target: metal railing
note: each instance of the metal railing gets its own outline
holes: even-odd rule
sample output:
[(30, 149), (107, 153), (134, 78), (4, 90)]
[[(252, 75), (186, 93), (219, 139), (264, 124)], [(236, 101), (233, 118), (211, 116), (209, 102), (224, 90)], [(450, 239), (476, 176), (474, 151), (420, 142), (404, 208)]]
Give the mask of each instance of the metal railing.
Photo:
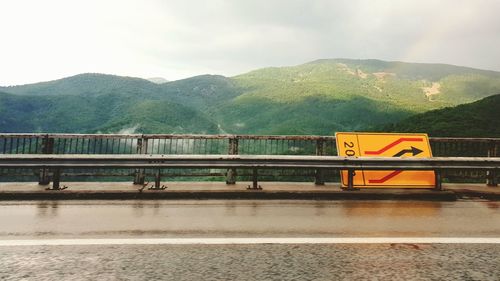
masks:
[[(259, 155), (304, 155), (333, 156), (337, 155), (335, 136), (267, 136), (245, 135), (195, 135), (147, 134), (0, 134), (0, 154), (139, 154), (172, 155), (182, 154)], [(439, 157), (497, 157), (500, 144), (500, 138), (430, 138), (433, 155)], [(339, 176), (338, 170), (305, 170), (301, 169), (281, 170), (276, 169), (267, 171), (260, 176), (264, 178), (297, 179), (301, 180), (314, 178), (315, 183), (322, 184), (326, 181), (337, 181)], [(227, 183), (232, 184), (238, 179), (250, 178), (254, 175), (244, 170), (231, 169), (227, 170), (211, 168), (207, 169), (165, 170), (165, 174), (171, 177), (225, 177)], [(66, 171), (65, 176), (74, 177), (90, 176), (103, 177), (121, 177), (134, 176), (134, 183), (144, 183), (146, 176), (155, 176), (155, 173), (141, 168), (133, 172), (120, 169), (102, 171), (98, 169), (81, 171), (77, 169)], [(482, 170), (465, 169), (449, 171), (443, 176), (451, 180), (477, 180), (487, 178), (490, 184), (496, 182), (496, 177), (490, 172)], [(50, 180), (51, 172), (45, 169), (35, 171), (24, 169), (0, 169), (0, 179), (38, 176), (41, 184), (47, 184)]]
[[(54, 189), (59, 189), (61, 169), (72, 168), (86, 169), (98, 167), (103, 169), (116, 168), (132, 169), (139, 168), (150, 168), (156, 170), (155, 188), (160, 188), (161, 174), (161, 168), (173, 168), (178, 169), (201, 168), (250, 169), (254, 171), (258, 169), (332, 169), (348, 171), (348, 188), (353, 189), (353, 177), (356, 170), (433, 170), (436, 176), (435, 189), (441, 189), (441, 175), (443, 170), (467, 169), (486, 170), (497, 172), (500, 168), (500, 157), (445, 157), (423, 158), (365, 157), (311, 156), (295, 156), (245, 155), (33, 155), (5, 155), (0, 158), (0, 168), (12, 168), (51, 169), (54, 173)], [(255, 172), (253, 188), (257, 188), (257, 176)]]

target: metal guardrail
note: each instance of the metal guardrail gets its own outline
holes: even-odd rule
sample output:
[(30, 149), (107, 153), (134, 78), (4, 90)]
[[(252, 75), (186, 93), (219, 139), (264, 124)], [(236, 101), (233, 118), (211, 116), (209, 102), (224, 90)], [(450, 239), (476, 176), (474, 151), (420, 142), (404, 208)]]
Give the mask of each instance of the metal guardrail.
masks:
[(436, 175), (436, 189), (441, 189), (441, 174), (442, 170), (461, 169), (476, 169), (492, 171), (495, 175), (500, 168), (500, 157), (445, 157), (423, 158), (363, 157), (315, 156), (281, 156), (259, 155), (3, 155), (0, 159), (0, 168), (48, 168), (54, 170), (54, 189), (60, 189), (60, 173), (63, 168), (124, 168), (128, 169), (143, 168), (150, 168), (158, 170), (155, 180), (155, 188), (160, 188), (161, 168), (210, 168), (214, 167), (229, 169), (233, 168), (250, 169), (254, 170), (253, 187), (258, 189), (256, 169), (274, 169), (278, 168), (285, 169), (333, 169), (348, 170), (348, 188), (353, 189), (353, 177), (355, 170), (434, 170)]
[[(104, 155), (127, 154), (142, 155), (147, 154), (170, 155), (183, 154), (187, 155), (196, 154), (209, 155), (213, 154), (224, 155), (301, 155), (337, 156), (335, 136), (272, 136), (238, 135), (148, 134), (0, 134), (0, 154), (53, 154), (57, 155), (66, 154), (95, 154)], [(433, 155), (439, 157), (499, 157), (500, 138), (430, 138)], [(248, 177), (253, 175), (232, 168), (228, 170), (212, 169), (183, 170), (182, 172), (170, 171), (169, 176), (224, 176), (229, 184), (236, 182), (237, 178)], [(286, 177), (314, 178), (316, 184), (320, 184), (337, 179), (339, 175), (338, 170), (315, 170), (291, 169), (287, 171)], [(130, 173), (119, 169), (113, 170), (109, 169), (105, 172), (88, 170), (84, 171), (73, 170), (67, 174), (73, 176), (134, 176), (134, 183), (144, 183), (147, 171), (139, 169)], [(493, 178), (489, 172), (479, 169), (457, 169), (452, 171), (448, 171), (444, 176), (451, 179), (482, 179), (487, 178), (489, 182)], [(12, 176), (33, 176), (33, 171), (21, 169), (15, 171), (11, 169), (5, 170), (0, 170), (0, 178)], [(41, 184), (49, 184), (51, 175), (49, 170), (43, 169), (37, 172)], [(284, 175), (284, 171), (269, 171), (268, 176), (279, 174)]]

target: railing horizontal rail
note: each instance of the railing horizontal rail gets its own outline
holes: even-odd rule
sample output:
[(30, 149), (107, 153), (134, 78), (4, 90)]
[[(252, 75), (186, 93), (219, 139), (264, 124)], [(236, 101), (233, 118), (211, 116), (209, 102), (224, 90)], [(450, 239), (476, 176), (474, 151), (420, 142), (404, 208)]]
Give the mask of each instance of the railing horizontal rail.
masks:
[(392, 169), (397, 170), (467, 169), (480, 169), (491, 170), (500, 169), (500, 157), (445, 157), (423, 158), (365, 157), (352, 158), (350, 157), (328, 156), (243, 155), (31, 155), (25, 154), (23, 155), (4, 155), (0, 157), (0, 168), (7, 168), (164, 168), (288, 168), (309, 168), (313, 169), (320, 168), (349, 169), (380, 170)]
[[(143, 138), (152, 139), (156, 138), (161, 139), (226, 139), (232, 138), (243, 139), (281, 140), (335, 140), (335, 136), (303, 135), (251, 135), (229, 134), (210, 135), (202, 134), (81, 134), (47, 133), (1, 133), (0, 138), (15, 138), (38, 137), (67, 138)], [(468, 138), (446, 137), (430, 137), (430, 141), (443, 142), (500, 142), (500, 138)]]

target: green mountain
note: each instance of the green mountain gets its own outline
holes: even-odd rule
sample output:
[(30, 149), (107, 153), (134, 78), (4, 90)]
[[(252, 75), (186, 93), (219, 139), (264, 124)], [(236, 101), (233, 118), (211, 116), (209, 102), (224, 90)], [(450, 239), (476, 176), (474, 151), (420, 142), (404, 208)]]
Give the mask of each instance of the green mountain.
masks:
[(456, 66), (435, 64), (419, 64), (373, 60), (353, 60), (337, 59), (335, 60), (320, 60), (298, 66), (262, 69), (234, 77), (236, 87), (241, 90), (241, 94), (223, 103), (215, 116), (227, 131), (243, 133), (288, 134), (330, 134), (335, 131), (362, 130), (374, 125), (400, 120), (416, 113), (472, 101), (500, 92), (500, 73)]
[(333, 59), (316, 61), (292, 67), (264, 68), (230, 78), (216, 75), (203, 75), (181, 80), (157, 84), (144, 79), (100, 74), (82, 74), (58, 80), (14, 87), (0, 87), (0, 132), (118, 132), (128, 129), (146, 133), (221, 133), (254, 134), (331, 134), (336, 131), (363, 130), (399, 121), (419, 113), (475, 101), (488, 96), (500, 93), (500, 73), (457, 66), (437, 64), (422, 64), (368, 60)]
[(413, 116), (396, 123), (386, 125), (379, 129), (380, 131), (403, 132), (420, 132), (427, 133), (431, 136), (450, 137), (500, 137), (500, 94), (484, 98), (475, 102), (442, 109), (434, 110)]
[(166, 132), (175, 133), (188, 133), (192, 132), (205, 133), (219, 133), (218, 126), (204, 114), (192, 108), (163, 99), (158, 99), (151, 95), (147, 96), (119, 91), (92, 96), (66, 95), (43, 95), (39, 96), (27, 95), (14, 95), (0, 92), (0, 132), (52, 132), (83, 133), (133, 131), (148, 133)]

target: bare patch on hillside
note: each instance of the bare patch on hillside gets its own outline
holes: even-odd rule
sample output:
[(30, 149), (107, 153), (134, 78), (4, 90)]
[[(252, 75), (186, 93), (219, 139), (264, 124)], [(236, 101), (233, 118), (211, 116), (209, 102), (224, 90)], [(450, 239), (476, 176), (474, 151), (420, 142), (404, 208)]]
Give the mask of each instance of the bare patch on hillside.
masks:
[(364, 79), (367, 78), (368, 75), (361, 70), (362, 69), (357, 69), (356, 72), (357, 72), (357, 76)]
[(434, 81), (430, 87), (422, 87), (422, 89), (425, 95), (428, 99), (429, 101), (433, 101), (433, 100), (432, 96), (436, 95), (440, 93), (440, 83)]
[(375, 72), (373, 73), (372, 73), (376, 78), (380, 80), (384, 80), (386, 76), (387, 77), (389, 76), (391, 77), (395, 77), (396, 75), (395, 73), (387, 72)]
[(357, 74), (352, 70), (345, 64), (341, 63), (337, 63), (337, 66), (342, 70), (348, 73), (348, 74), (355, 75)]
[(356, 76), (363, 79), (367, 78), (368, 74), (364, 73), (361, 69), (352, 70), (352, 69), (348, 67), (348, 65), (341, 63), (337, 63), (337, 67), (342, 70), (346, 72), (351, 75)]

